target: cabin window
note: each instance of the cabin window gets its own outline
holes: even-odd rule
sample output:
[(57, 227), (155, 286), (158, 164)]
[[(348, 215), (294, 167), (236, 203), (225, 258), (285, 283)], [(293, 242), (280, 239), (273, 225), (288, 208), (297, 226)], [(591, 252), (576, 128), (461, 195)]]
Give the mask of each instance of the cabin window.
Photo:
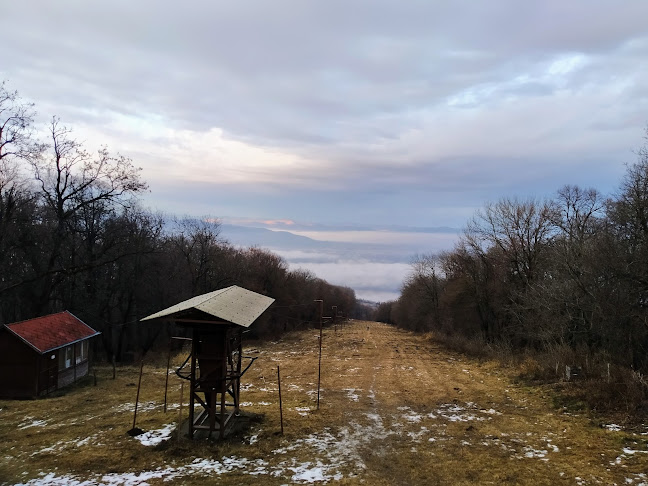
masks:
[(64, 370), (72, 366), (73, 354), (73, 346), (69, 346), (62, 348), (59, 352), (59, 370)]
[(75, 344), (76, 348), (76, 364), (78, 364), (87, 360), (88, 358), (88, 341), (86, 340)]

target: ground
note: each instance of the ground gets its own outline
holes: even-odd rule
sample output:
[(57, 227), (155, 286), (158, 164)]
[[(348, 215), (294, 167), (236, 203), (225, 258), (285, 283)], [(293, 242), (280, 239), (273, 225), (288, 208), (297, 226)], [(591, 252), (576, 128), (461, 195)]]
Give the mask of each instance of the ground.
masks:
[[(0, 401), (0, 484), (54, 485), (187, 484), (365, 484), (369, 485), (558, 484), (648, 485), (648, 428), (632, 431), (556, 408), (546, 388), (517, 384), (509, 372), (496, 363), (477, 361), (447, 350), (428, 337), (374, 322), (352, 321), (342, 326), (324, 330), (320, 406), (317, 411), (318, 331), (306, 330), (285, 335), (280, 341), (248, 346), (244, 354), (259, 357), (243, 379), (242, 407), (250, 424), (247, 429), (223, 442), (193, 441), (173, 437), (179, 415), (186, 416), (187, 389), (183, 389), (184, 408), (180, 409), (181, 379), (170, 374), (167, 413), (163, 411), (166, 361), (145, 364), (136, 424), (146, 434), (130, 438), (139, 367), (119, 367), (114, 381), (111, 368), (97, 368), (97, 386), (91, 379), (59, 396), (29, 401)], [(284, 435), (280, 435), (277, 365), (281, 372)], [(180, 352), (173, 361), (180, 364), (184, 357)]]

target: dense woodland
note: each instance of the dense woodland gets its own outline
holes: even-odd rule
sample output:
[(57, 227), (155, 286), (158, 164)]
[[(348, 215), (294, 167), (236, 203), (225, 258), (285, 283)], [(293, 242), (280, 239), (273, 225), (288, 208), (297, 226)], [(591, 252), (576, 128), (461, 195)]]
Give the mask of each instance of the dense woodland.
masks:
[(33, 132), (34, 108), (3, 84), (0, 88), (0, 325), (67, 309), (103, 334), (95, 343), (97, 356), (120, 361), (147, 351), (157, 342), (165, 345), (172, 330), (158, 323), (137, 323), (140, 318), (191, 297), (231, 285), (237, 285), (272, 297), (277, 300), (253, 327), (256, 337), (273, 336), (285, 331), (319, 322), (319, 308), (313, 299), (323, 299), (326, 315), (334, 304), (340, 312), (350, 314), (357, 305), (353, 289), (331, 285), (306, 271), (290, 271), (282, 257), (263, 249), (234, 247), (219, 237), (219, 224), (216, 218), (177, 218), (143, 209), (136, 198), (148, 188), (131, 160), (103, 149), (91, 154), (57, 118), (53, 118), (46, 135)]
[(537, 356), (538, 374), (562, 375), (567, 366), (579, 367), (581, 374), (607, 382), (617, 382), (622, 371), (633, 380), (644, 398), (648, 395), (648, 270), (648, 145), (637, 151), (636, 161), (628, 166), (615, 194), (607, 197), (594, 190), (570, 185), (560, 188), (553, 198), (545, 200), (505, 198), (481, 208), (466, 225), (459, 242), (453, 250), (438, 254), (418, 256), (413, 263), (411, 276), (404, 282), (399, 300), (381, 304), (377, 318), (408, 329), (433, 332), (449, 341), (472, 343), (474, 349), (507, 350), (509, 355)]

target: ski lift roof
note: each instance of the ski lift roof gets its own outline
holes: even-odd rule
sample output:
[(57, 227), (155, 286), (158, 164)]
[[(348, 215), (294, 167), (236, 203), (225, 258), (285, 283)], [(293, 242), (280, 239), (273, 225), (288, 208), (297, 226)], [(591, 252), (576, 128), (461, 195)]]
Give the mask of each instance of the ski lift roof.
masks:
[(157, 319), (186, 320), (210, 322), (214, 322), (204, 318), (194, 318), (191, 314), (206, 314), (211, 317), (247, 328), (276, 300), (238, 286), (232, 286), (218, 290), (197, 296), (179, 303), (141, 319), (143, 321)]

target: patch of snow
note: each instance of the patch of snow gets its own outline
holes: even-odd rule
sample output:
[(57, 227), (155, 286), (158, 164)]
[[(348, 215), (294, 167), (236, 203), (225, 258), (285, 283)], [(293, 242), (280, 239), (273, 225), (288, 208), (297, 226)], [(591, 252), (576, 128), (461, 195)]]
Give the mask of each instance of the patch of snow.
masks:
[[(25, 422), (18, 425), (18, 428), (22, 430), (27, 428), (34, 427), (39, 427), (43, 426), (47, 424), (47, 420), (34, 420), (31, 422)], [(26, 419), (32, 421), (33, 417), (27, 417)]]
[(64, 449), (65, 449), (67, 444), (66, 441), (59, 441), (51, 446), (41, 449), (32, 453), (30, 456), (33, 456), (45, 453), (54, 452), (59, 452)]
[(410, 423), (418, 423), (422, 420), (423, 416), (414, 412), (415, 411), (410, 411), (402, 417)]
[(321, 462), (317, 466), (310, 468), (311, 464), (308, 462), (297, 467), (290, 467), (289, 469), (295, 473), (291, 478), (293, 482), (311, 483), (320, 481), (322, 482), (327, 480)]
[(164, 441), (169, 439), (176, 426), (175, 424), (168, 424), (161, 429), (149, 431), (134, 437), (136, 439), (145, 446), (154, 446), (159, 444)]
[[(347, 398), (355, 402), (358, 402), (359, 400), (359, 395), (355, 393), (356, 391), (356, 389), (352, 388), (348, 388), (343, 390), (347, 392)], [(361, 391), (363, 390), (359, 390), (357, 391)]]
[(428, 431), (427, 427), (423, 426), (418, 432), (408, 432), (407, 435), (409, 437), (415, 442), (420, 443), (422, 439), (422, 436)]
[(502, 415), (502, 413), (495, 410), (491, 408), (492, 409), (486, 410), (480, 410), (484, 413), (491, 415)]
[(639, 474), (635, 474), (633, 478), (626, 478), (626, 480), (625, 480), (627, 484), (635, 484), (635, 481), (641, 481), (638, 483), (636, 483), (636, 486), (648, 486), (648, 475), (645, 473), (637, 473)]
[(609, 424), (602, 426), (606, 429), (612, 431), (621, 431), (622, 429), (623, 428), (619, 425), (615, 424)]
[(626, 454), (633, 455), (639, 453), (648, 453), (648, 451), (646, 450), (635, 450), (628, 448), (623, 448), (623, 452)]
[(524, 448), (524, 457), (529, 458), (544, 458), (547, 456), (548, 452), (547, 450), (536, 450), (528, 446)]
[(300, 416), (307, 416), (311, 409), (309, 408), (311, 407), (295, 407), (294, 410), (298, 412)]
[[(164, 405), (154, 401), (148, 401), (139, 403), (137, 408), (138, 412), (142, 412), (151, 411)], [(113, 410), (117, 412), (127, 412), (132, 413), (135, 409), (135, 402), (131, 403), (125, 403), (113, 407)]]

